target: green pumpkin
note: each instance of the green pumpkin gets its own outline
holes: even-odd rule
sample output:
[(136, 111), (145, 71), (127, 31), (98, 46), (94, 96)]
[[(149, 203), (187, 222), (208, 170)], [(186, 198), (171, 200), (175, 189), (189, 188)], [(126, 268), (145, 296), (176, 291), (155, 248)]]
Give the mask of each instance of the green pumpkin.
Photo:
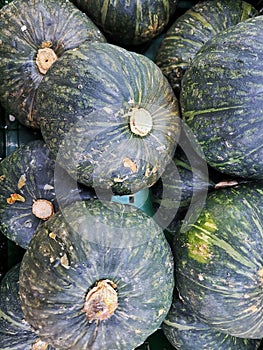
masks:
[(175, 299), (162, 325), (163, 332), (175, 349), (188, 350), (194, 350), (198, 349), (207, 350), (255, 350), (259, 348), (260, 340), (238, 338), (225, 333), (222, 333), (210, 327), (199, 320), (179, 299)]
[(150, 2), (143, 0), (137, 1), (133, 0), (129, 1), (121, 0), (116, 1), (90, 0), (74, 0), (73, 2), (93, 20), (103, 32), (108, 39), (122, 46), (130, 46), (144, 44), (148, 42), (164, 30), (175, 11), (177, 7), (177, 0), (155, 0)]
[(30, 325), (24, 320), (24, 315), (21, 308), (21, 304), (19, 294), (19, 280), (20, 262), (7, 271), (0, 283), (0, 346), (1, 350), (53, 350), (55, 349), (39, 339), (37, 335)]
[(151, 191), (153, 207), (155, 212), (154, 218), (169, 234), (173, 235), (177, 232), (178, 226), (187, 213), (188, 216), (193, 209), (202, 206), (206, 198), (207, 192), (213, 190), (215, 185), (212, 178), (203, 154), (193, 136), (191, 132), (183, 123), (179, 142), (172, 159), (165, 169), (159, 180), (150, 189)]
[(2, 7), (0, 11), (0, 88), (0, 101), (9, 113), (13, 115), (23, 124), (29, 127), (39, 128), (39, 120), (35, 115), (33, 109), (33, 104), (36, 91), (43, 78), (51, 65), (67, 51), (78, 47), (80, 43), (87, 41), (107, 41), (103, 35), (92, 21), (74, 5), (68, 1), (60, 0), (15, 0)]
[(263, 206), (262, 202), (263, 188), (263, 183), (249, 183), (218, 190), (210, 194), (202, 211), (197, 220), (189, 220), (174, 238), (173, 249), (175, 260), (177, 288), (182, 299), (193, 314), (210, 327), (237, 337), (259, 339), (263, 337), (263, 314), (262, 307), (263, 301), (262, 297), (263, 253)]
[(175, 20), (169, 28), (162, 39), (155, 58), (155, 61), (169, 81), (175, 92), (179, 95), (181, 87), (181, 80), (185, 72), (189, 67), (193, 59), (204, 43), (217, 34), (223, 31), (227, 28), (258, 14), (257, 10), (252, 5), (245, 1), (237, 0), (233, 1), (229, 0), (208, 0), (204, 1), (200, 1)]
[(87, 186), (112, 190), (114, 194), (125, 194), (134, 193), (155, 183), (172, 157), (180, 134), (180, 123), (178, 102), (168, 82), (158, 67), (147, 57), (108, 43), (87, 43), (79, 46), (78, 50), (66, 52), (49, 70), (38, 89), (35, 100), (35, 107), (41, 119), (41, 131), (44, 139), (59, 164), (67, 170), (72, 177)]
[(22, 307), (26, 319), (33, 327), (42, 339), (57, 348), (81, 350), (91, 348), (95, 350), (131, 350), (143, 343), (147, 337), (159, 328), (171, 305), (174, 284), (173, 263), (172, 253), (160, 227), (143, 211), (130, 205), (96, 200), (73, 203), (57, 213), (40, 227), (32, 239), (22, 261), (20, 272), (20, 292)]
[(69, 176), (64, 170), (55, 165), (55, 160), (51, 157), (50, 152), (43, 140), (32, 140), (26, 144), (22, 144), (0, 162), (0, 228), (3, 234), (23, 248), (26, 249), (35, 231), (39, 225), (53, 215), (59, 208), (68, 205), (71, 201), (79, 200), (90, 197), (94, 198), (97, 196), (91, 188), (80, 188)]
[(181, 96), (182, 118), (192, 130), (199, 142), (203, 150), (208, 164), (222, 173), (252, 179), (263, 179), (263, 145), (262, 140), (263, 120), (262, 116), (263, 100), (262, 93), (263, 79), (261, 74), (263, 67), (263, 16), (259, 16), (240, 23), (217, 35), (207, 42), (198, 53), (183, 78)]

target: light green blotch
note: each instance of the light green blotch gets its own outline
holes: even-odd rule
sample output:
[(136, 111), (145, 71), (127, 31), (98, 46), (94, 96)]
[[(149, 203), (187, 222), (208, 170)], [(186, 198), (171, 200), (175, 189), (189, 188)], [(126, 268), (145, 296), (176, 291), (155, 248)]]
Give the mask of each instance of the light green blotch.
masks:
[(188, 256), (193, 259), (200, 263), (207, 263), (211, 260), (212, 256), (211, 246), (213, 245), (211, 235), (212, 234), (217, 231), (217, 227), (214, 221), (209, 212), (204, 212), (200, 219), (196, 223), (192, 225), (191, 229), (187, 232), (188, 237), (188, 241), (187, 245), (188, 251)]

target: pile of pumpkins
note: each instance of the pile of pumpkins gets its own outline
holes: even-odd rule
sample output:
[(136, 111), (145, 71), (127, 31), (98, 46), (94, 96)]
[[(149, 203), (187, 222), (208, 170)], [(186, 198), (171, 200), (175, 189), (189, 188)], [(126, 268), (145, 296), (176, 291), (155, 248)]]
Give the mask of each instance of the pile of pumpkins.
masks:
[[(139, 350), (151, 335), (160, 329), (173, 349), (259, 349), (263, 333), (263, 116), (263, 17), (257, 7), (246, 1), (208, 0), (197, 2), (181, 15), (176, 16), (180, 1), (121, 1), (13, 0), (6, 3), (0, 10), (0, 104), (24, 127), (40, 133), (40, 138), (20, 145), (0, 162), (0, 232), (25, 250), (21, 261), (10, 269), (0, 281), (0, 348), (22, 350), (70, 349), (81, 350)], [(146, 193), (152, 203), (143, 209), (133, 203), (135, 198)], [(148, 56), (152, 48), (156, 48), (153, 57)]]

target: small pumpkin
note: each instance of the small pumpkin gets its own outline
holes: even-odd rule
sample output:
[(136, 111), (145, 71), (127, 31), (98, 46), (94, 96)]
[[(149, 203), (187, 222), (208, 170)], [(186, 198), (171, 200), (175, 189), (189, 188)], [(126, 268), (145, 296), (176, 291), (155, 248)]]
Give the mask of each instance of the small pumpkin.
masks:
[(52, 66), (42, 81), (35, 98), (35, 104), (40, 118), (41, 130), (44, 139), (59, 164), (66, 169), (73, 178), (87, 186), (112, 190), (114, 194), (125, 194), (134, 193), (155, 183), (172, 157), (180, 134), (180, 116), (178, 102), (167, 80), (163, 75), (160, 69), (147, 57), (108, 43), (87, 43), (79, 46), (78, 50), (65, 52), (63, 56)]
[[(48, 148), (43, 140), (33, 140), (25, 144), (21, 145), (0, 162), (0, 227), (3, 234), (23, 248), (26, 249), (37, 227), (44, 221), (50, 218), (61, 206), (65, 206), (72, 201), (79, 199), (86, 198), (88, 194), (92, 197), (97, 197), (92, 189), (84, 188), (80, 189), (74, 181), (61, 168), (55, 167), (55, 161), (51, 156)], [(55, 175), (57, 180), (55, 182)]]
[(151, 2), (143, 0), (138, 1), (132, 0), (128, 2), (123, 0), (105, 2), (102, 0), (74, 0), (73, 3), (90, 17), (98, 26), (108, 39), (121, 46), (134, 46), (147, 43), (154, 38), (165, 29), (169, 21), (176, 10), (178, 1), (176, 0), (156, 0)]
[(53, 350), (55, 349), (39, 339), (37, 335), (30, 325), (24, 320), (24, 315), (21, 308), (21, 303), (19, 295), (19, 280), (20, 262), (7, 271), (0, 283), (0, 346), (1, 350)]
[(9, 113), (15, 116), (21, 123), (33, 128), (39, 128), (39, 121), (35, 115), (33, 106), (35, 93), (41, 81), (52, 64), (68, 50), (71, 50), (79, 46), (79, 44), (85, 41), (106, 41), (104, 36), (90, 19), (69, 1), (59, 0), (14, 0), (0, 9), (0, 54), (1, 58), (0, 65), (0, 101)]
[(231, 27), (210, 39), (200, 50), (182, 79), (182, 87), (180, 99), (183, 119), (193, 132), (201, 146), (208, 164), (212, 167), (221, 172), (232, 176), (253, 179), (263, 179), (263, 147), (262, 138), (263, 120), (262, 116), (263, 100), (261, 92), (263, 84), (261, 73), (263, 66), (263, 16), (257, 16)]
[(171, 307), (162, 325), (162, 329), (165, 335), (175, 349), (190, 350), (200, 349), (205, 350), (255, 350), (259, 348), (260, 344), (260, 340), (252, 339), (238, 338), (225, 333), (222, 333), (210, 327), (202, 322), (183, 304), (181, 300), (175, 298)]
[(179, 95), (181, 87), (181, 80), (185, 72), (191, 64), (191, 62), (199, 50), (210, 38), (223, 31), (227, 28), (251, 17), (257, 16), (258, 12), (253, 5), (245, 1), (215, 0), (207, 0), (198, 2), (175, 20), (166, 32), (160, 43), (156, 56), (154, 59), (156, 63), (161, 69), (164, 74), (168, 79), (176, 94)]
[(91, 348), (95, 350), (124, 349), (131, 350), (143, 343), (147, 337), (159, 328), (171, 305), (174, 284), (173, 263), (172, 253), (160, 227), (143, 211), (131, 205), (95, 200), (72, 203), (40, 226), (32, 239), (22, 261), (20, 271), (20, 292), (22, 307), (26, 320), (35, 328), (41, 339), (60, 349), (73, 349), (79, 350)]
[(242, 338), (261, 339), (263, 335), (262, 288), (263, 260), (263, 241), (262, 237), (263, 229), (263, 210), (262, 201), (263, 187), (262, 183), (246, 183), (235, 186), (221, 189), (210, 194), (202, 211), (197, 220), (189, 220), (187, 225), (174, 236), (173, 250), (175, 258), (177, 288), (183, 301), (193, 314), (197, 316), (204, 323), (218, 331)]

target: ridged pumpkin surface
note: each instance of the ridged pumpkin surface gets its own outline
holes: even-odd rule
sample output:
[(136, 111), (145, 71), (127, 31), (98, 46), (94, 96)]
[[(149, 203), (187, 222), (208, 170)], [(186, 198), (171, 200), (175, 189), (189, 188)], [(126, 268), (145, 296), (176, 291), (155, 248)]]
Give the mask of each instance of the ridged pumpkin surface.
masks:
[(149, 42), (152, 39), (165, 29), (165, 28), (176, 9), (178, 1), (176, 0), (156, 0), (152, 1), (146, 0), (132, 0), (128, 1), (124, 0), (111, 1), (95, 0), (74, 0), (73, 2), (82, 10), (99, 26), (106, 37), (122, 46), (137, 45)]
[(225, 333), (222, 333), (212, 328), (202, 322), (178, 299), (175, 299), (162, 325), (163, 332), (175, 349), (190, 350), (198, 349), (207, 350), (255, 350), (259, 348), (260, 340), (238, 338)]
[(157, 53), (155, 60), (156, 64), (161, 68), (164, 74), (168, 79), (175, 92), (179, 94), (181, 86), (181, 80), (185, 72), (191, 64), (191, 62), (201, 47), (211, 38), (229, 27), (256, 15), (257, 11), (252, 5), (245, 1), (213, 0), (200, 1), (175, 20), (165, 34)]
[(50, 152), (48, 148), (42, 140), (35, 140), (25, 144), (21, 145), (0, 162), (0, 227), (3, 234), (23, 248), (26, 248), (37, 227), (43, 220), (32, 213), (33, 205), (37, 200), (45, 200), (47, 205), (47, 214), (53, 215), (54, 211), (58, 210), (54, 189), (54, 161), (50, 156)]
[(151, 60), (144, 56), (107, 43), (88, 43), (80, 46), (78, 50), (66, 52), (49, 70), (38, 89), (35, 102), (38, 113), (41, 118), (41, 131), (46, 143), (58, 161), (72, 176), (85, 185), (107, 189), (111, 189), (118, 194), (134, 193), (155, 183), (172, 157), (180, 134), (180, 123), (178, 102), (167, 80), (163, 75), (161, 71)]
[(59, 0), (25, 0), (27, 1), (14, 0), (3, 7), (0, 12), (0, 101), (10, 114), (14, 115), (21, 123), (34, 128), (39, 128), (39, 121), (34, 114), (33, 107), (35, 93), (49, 66), (66, 51), (78, 47), (80, 43), (87, 41), (106, 41), (104, 36), (90, 19), (69, 1)]
[[(20, 292), (25, 319), (34, 327), (41, 338), (59, 349), (71, 349), (80, 350), (92, 348), (94, 350), (132, 350), (141, 343), (160, 326), (171, 305), (174, 282), (172, 253), (160, 227), (146, 213), (132, 206), (96, 200), (87, 202), (78, 202), (69, 206), (56, 214), (42, 225), (32, 240), (23, 258), (20, 273)], [(99, 296), (106, 284), (109, 293), (100, 300)]]
[(83, 198), (88, 199), (96, 197), (95, 191), (87, 187), (81, 187), (60, 167), (56, 165), (47, 146), (43, 140), (33, 140), (26, 144), (22, 144), (0, 162), (0, 228), (2, 233), (21, 247), (26, 249), (37, 227), (45, 220), (52, 216), (56, 211), (72, 202)]
[(24, 315), (21, 308), (21, 304), (19, 294), (19, 278), (20, 262), (7, 271), (0, 283), (0, 346), (1, 350), (55, 350), (52, 347), (41, 341), (28, 323), (24, 319)]
[(263, 84), (263, 16), (258, 16), (238, 24), (219, 34), (207, 42), (198, 53), (183, 78), (181, 96), (182, 117), (198, 139), (206, 158), (208, 164), (220, 171), (227, 174), (248, 178), (263, 179), (263, 141), (262, 137), (263, 123), (263, 98), (262, 94)]
[(182, 298), (191, 311), (205, 323), (218, 330), (238, 337), (259, 339), (263, 337), (263, 300), (262, 296), (263, 284), (263, 215), (263, 206), (262, 202), (263, 188), (262, 184), (255, 184), (250, 183), (219, 190), (207, 198), (206, 205), (195, 223), (189, 225), (188, 229), (181, 230), (174, 240), (174, 252), (176, 269), (177, 287)]

